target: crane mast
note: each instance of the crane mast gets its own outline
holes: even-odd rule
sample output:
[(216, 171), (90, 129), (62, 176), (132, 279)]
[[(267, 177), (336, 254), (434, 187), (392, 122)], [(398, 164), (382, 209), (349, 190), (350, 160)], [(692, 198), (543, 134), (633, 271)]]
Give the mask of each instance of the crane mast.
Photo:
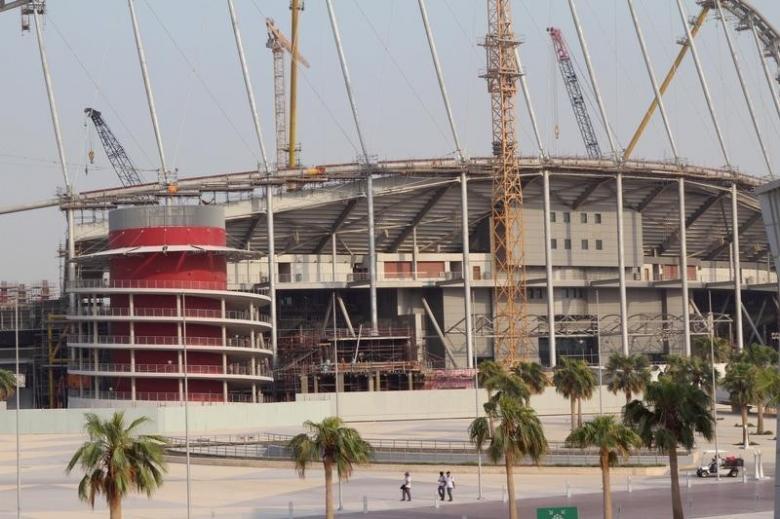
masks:
[(103, 146), (106, 154), (112, 166), (117, 174), (122, 185), (126, 187), (143, 184), (143, 182), (137, 170), (130, 159), (121, 143), (117, 139), (103, 119), (101, 112), (91, 108), (85, 108), (84, 112), (92, 121)]
[(526, 278), (524, 260), (523, 194), (517, 159), (517, 144), (515, 132), (515, 96), (517, 92), (517, 81), (520, 75), (514, 51), (519, 43), (513, 32), (510, 5), (510, 0), (488, 0), (488, 31), (483, 44), (487, 57), (487, 69), (484, 75), (491, 98), (492, 124), (492, 145), (494, 160), (492, 200), (491, 244), (494, 267), (495, 299), (494, 340), (494, 357), (509, 366), (530, 356), (527, 350), (528, 325), (527, 320)]
[(558, 64), (582, 138), (589, 158), (600, 158), (602, 154), (597, 138), (583, 95), (566, 43), (559, 28), (549, 27), (547, 30), (552, 40)]
[[(277, 169), (284, 166), (292, 167), (296, 165), (294, 159), (291, 163), (288, 158), (297, 151), (297, 147), (292, 145), (292, 141), (288, 141), (288, 135), (286, 105), (284, 52), (290, 53), (292, 66), (299, 63), (308, 69), (309, 63), (300, 54), (294, 44), (287, 39), (276, 26), (273, 20), (268, 18), (266, 22), (268, 37), (266, 45), (273, 53), (274, 101)], [(291, 96), (295, 96), (297, 92), (291, 92)], [(291, 113), (291, 119), (296, 114)], [(290, 120), (291, 127), (294, 122)]]

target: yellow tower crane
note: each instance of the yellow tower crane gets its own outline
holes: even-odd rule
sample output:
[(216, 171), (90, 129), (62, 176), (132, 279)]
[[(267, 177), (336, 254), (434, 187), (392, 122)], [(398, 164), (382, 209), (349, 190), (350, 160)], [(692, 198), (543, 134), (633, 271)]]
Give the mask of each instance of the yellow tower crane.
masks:
[(268, 18), (266, 24), (268, 35), (267, 46), (273, 53), (274, 87), (274, 101), (276, 140), (276, 155), (277, 167), (281, 167), (286, 163), (289, 168), (296, 167), (295, 153), (296, 149), (295, 140), (295, 124), (296, 114), (295, 110), (297, 93), (297, 85), (291, 81), (291, 104), (289, 141), (288, 142), (286, 107), (284, 54), (285, 50), (291, 55), (291, 67), (294, 72), (298, 63), (309, 69), (309, 63), (298, 51), (294, 44), (282, 34), (272, 19)]

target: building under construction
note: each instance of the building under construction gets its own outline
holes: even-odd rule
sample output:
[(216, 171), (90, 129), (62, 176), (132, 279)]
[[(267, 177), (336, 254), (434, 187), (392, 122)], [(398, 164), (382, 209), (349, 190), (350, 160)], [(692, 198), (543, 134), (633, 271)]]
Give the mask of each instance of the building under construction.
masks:
[[(334, 11), (327, 3), (362, 154), (354, 163), (298, 166), (294, 136), (285, 144), (284, 92), (276, 84), (277, 154), (287, 156), (274, 168), (267, 159), (257, 170), (174, 180), (162, 159), (159, 182), (145, 184), (132, 180), (132, 165), (96, 110), (89, 112), (124, 187), (61, 196), (57, 202), (71, 221), (66, 286), (73, 298), (67, 311), (70, 406), (183, 402), (255, 402), (290, 399), (301, 393), (451, 388), (473, 385), (476, 365), (483, 360), (536, 361), (553, 368), (562, 357), (578, 357), (598, 366), (611, 352), (640, 353), (659, 363), (671, 354), (689, 355), (697, 338), (712, 334), (729, 339), (737, 350), (753, 342), (770, 343), (778, 330), (777, 282), (757, 201), (751, 192), (765, 180), (735, 171), (721, 137), (724, 168), (699, 167), (681, 161), (661, 98), (682, 59), (698, 60), (694, 38), (707, 19), (731, 36), (735, 28), (754, 38), (763, 64), (780, 62), (779, 35), (765, 18), (744, 1), (699, 2), (702, 11), (691, 23), (679, 5), (684, 24), (678, 60), (663, 83), (648, 74), (656, 96), (627, 150), (619, 149), (611, 130), (573, 1), (569, 2), (588, 74), (579, 78), (569, 62), (572, 53), (558, 29), (548, 29), (589, 157), (549, 156), (539, 136), (507, 0), (488, 0), (487, 68), (484, 72), (492, 113), (491, 157), (469, 158), (462, 151), (423, 1), (419, 4), (456, 151), (455, 157), (375, 161), (364, 145)], [(663, 119), (673, 159), (660, 161), (632, 159), (633, 148), (652, 116)], [(283, 50), (292, 55), (292, 71), (302, 62), (294, 30), (291, 42), (269, 21), (269, 45), (283, 80)], [(526, 102), (536, 143), (522, 148), (514, 135), (516, 104)], [(251, 110), (259, 131), (259, 122), (233, 9), (229, 2)], [(588, 114), (579, 84), (588, 80), (598, 114)], [(645, 60), (650, 65), (637, 17), (631, 11)], [(714, 107), (708, 103), (716, 135), (721, 135)], [(600, 147), (592, 118), (603, 125)], [(777, 83), (768, 73), (769, 87), (776, 93)]]

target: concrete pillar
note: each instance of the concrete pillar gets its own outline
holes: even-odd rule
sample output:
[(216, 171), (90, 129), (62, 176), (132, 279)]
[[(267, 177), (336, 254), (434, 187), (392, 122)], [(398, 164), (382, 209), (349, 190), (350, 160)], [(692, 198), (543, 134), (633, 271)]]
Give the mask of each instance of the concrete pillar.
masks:
[(221, 309), (221, 316), (224, 320), (226, 317), (226, 302), (224, 298), (222, 298), (220, 299)]
[(336, 387), (337, 392), (344, 392), (344, 374), (339, 372), (336, 376)]
[(416, 280), (418, 279), (418, 249), (417, 240), (416, 225), (412, 229), (413, 248), (412, 253), (412, 269), (413, 279)]
[[(308, 394), (308, 377), (305, 375), (300, 375), (300, 390), (302, 394)], [(316, 388), (316, 383), (315, 386)], [(315, 392), (316, 394), (316, 389)]]
[(252, 403), (257, 403), (257, 385), (253, 383), (252, 386)]
[(313, 390), (314, 394), (318, 394), (319, 379), (317, 375), (314, 375), (313, 378)]
[(376, 370), (375, 375), (375, 391), (381, 391), (381, 372)]
[(136, 401), (136, 378), (132, 376), (131, 381), (131, 401)]
[(408, 389), (411, 390), (409, 391), (414, 390), (414, 373), (411, 373), (411, 371), (408, 375)]
[(373, 376), (369, 374), (367, 377), (367, 391), (372, 392), (374, 391), (374, 381)]
[(224, 403), (227, 403), (228, 401), (228, 384), (226, 380), (224, 380), (223, 383), (223, 399)]
[(183, 379), (179, 379), (178, 382), (179, 401), (182, 402), (184, 401), (184, 388)]

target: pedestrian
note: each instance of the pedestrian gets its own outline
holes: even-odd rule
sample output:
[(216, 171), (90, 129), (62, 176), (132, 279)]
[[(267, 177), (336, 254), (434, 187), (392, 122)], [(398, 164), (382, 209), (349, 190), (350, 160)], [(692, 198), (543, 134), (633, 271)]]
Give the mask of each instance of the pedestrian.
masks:
[(437, 489), (438, 495), (441, 501), (444, 501), (445, 497), (446, 479), (443, 471), (440, 471), (438, 481), (438, 487)]
[(411, 501), (411, 477), (409, 472), (405, 472), (403, 481), (400, 488), (402, 492), (402, 497), (401, 501)]
[(455, 479), (448, 470), (446, 473), (445, 479), (446, 491), (450, 502), (453, 501), (453, 490), (455, 487)]

